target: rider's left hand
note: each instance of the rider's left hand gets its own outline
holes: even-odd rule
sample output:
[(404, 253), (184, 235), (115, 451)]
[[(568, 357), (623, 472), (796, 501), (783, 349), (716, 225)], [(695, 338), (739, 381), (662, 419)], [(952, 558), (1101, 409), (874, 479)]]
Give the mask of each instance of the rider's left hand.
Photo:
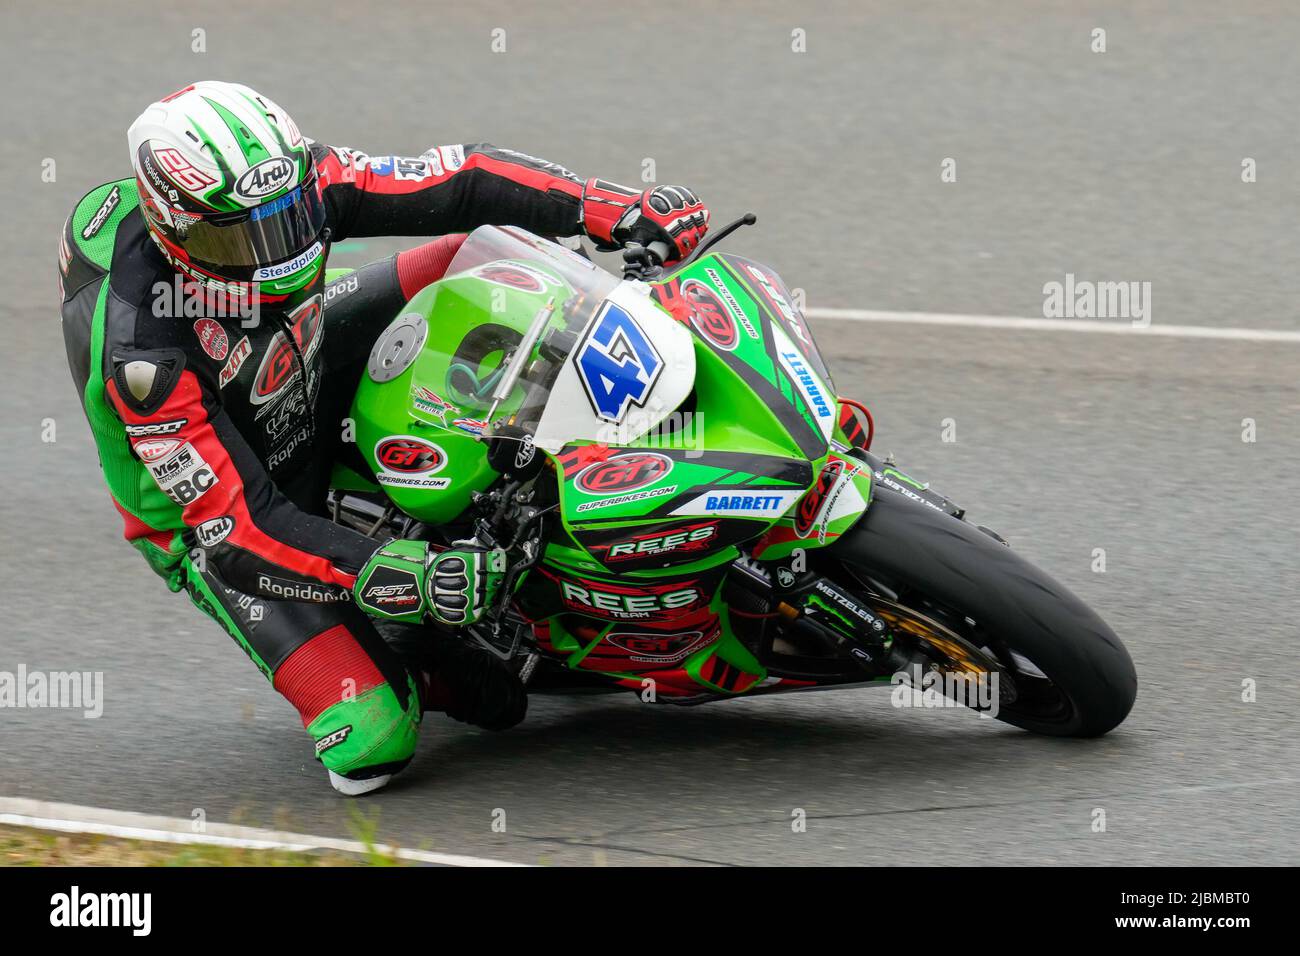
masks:
[(457, 541), (451, 549), (434, 553), (424, 541), (396, 539), (378, 548), (358, 575), (353, 591), (357, 605), (372, 615), (416, 624), (427, 614), (443, 624), (458, 626), (475, 623), (493, 606), (506, 570), (506, 555), (502, 549), (481, 547), (476, 541)]
[[(584, 210), (588, 226), (588, 234), (604, 249), (617, 248), (633, 240), (645, 246), (652, 242), (665, 242), (671, 250), (667, 262), (673, 262), (685, 257), (698, 245), (708, 230), (709, 211), (695, 193), (687, 187), (674, 185), (660, 185), (646, 190), (638, 196), (630, 191), (625, 194), (616, 191), (624, 188), (596, 180), (589, 180), (584, 191)], [(612, 215), (616, 210), (618, 217), (611, 222)], [(602, 234), (607, 228), (609, 240)]]
[(430, 615), (442, 623), (453, 626), (460, 626), (477, 622), (493, 605), (506, 569), (505, 552), (500, 548), (487, 549), (474, 542), (456, 542), (453, 548), (437, 554), (431, 562), (426, 587)]

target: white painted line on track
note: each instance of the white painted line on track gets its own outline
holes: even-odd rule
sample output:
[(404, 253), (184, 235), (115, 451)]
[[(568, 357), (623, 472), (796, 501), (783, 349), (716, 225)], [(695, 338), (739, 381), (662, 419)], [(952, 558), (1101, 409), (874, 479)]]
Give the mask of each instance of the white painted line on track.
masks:
[(1112, 321), (976, 315), (945, 313), (903, 312), (845, 308), (811, 307), (804, 311), (809, 319), (942, 326), (956, 326), (977, 328), (1129, 335), (1135, 337), (1158, 337), (1300, 344), (1300, 331), (1250, 328), (1152, 324), (1144, 327), (1135, 327), (1127, 320)]
[[(252, 849), (304, 852), (315, 850), (329, 850), (352, 854), (366, 854), (370, 848), (358, 841), (219, 823), (206, 823), (202, 833), (193, 832), (193, 820), (22, 798), (0, 797), (0, 824), (74, 833), (86, 833), (128, 839), (179, 844), (197, 844)], [(507, 861), (375, 844), (376, 848), (396, 858), (413, 862), (462, 867), (512, 867), (525, 865)]]

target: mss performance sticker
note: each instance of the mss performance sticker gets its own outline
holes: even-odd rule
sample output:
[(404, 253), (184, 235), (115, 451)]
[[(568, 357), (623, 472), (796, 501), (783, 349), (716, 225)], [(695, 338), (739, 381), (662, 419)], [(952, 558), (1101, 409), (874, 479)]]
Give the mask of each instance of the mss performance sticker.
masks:
[(169, 458), (159, 463), (150, 463), (146, 466), (161, 490), (181, 506), (186, 506), (199, 499), (220, 481), (211, 467), (188, 441)]

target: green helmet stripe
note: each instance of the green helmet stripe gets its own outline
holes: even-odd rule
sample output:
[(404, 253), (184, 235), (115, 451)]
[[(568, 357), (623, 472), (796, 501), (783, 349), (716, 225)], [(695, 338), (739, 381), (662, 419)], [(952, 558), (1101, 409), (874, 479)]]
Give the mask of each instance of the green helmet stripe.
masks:
[(249, 102), (251, 106), (267, 119), (267, 125), (275, 137), (282, 153), (286, 155), (297, 155), (300, 175), (305, 171), (308, 165), (308, 155), (306, 145), (302, 145), (296, 150), (290, 147), (278, 125), (270, 120), (271, 114), (257, 101), (246, 94), (240, 94)]
[(188, 122), (202, 140), (221, 173), (222, 181), (204, 195), (204, 201), (212, 207), (222, 211), (236, 211), (243, 208), (226, 195), (227, 188), (233, 183), (234, 178), (233, 173), (211, 137), (192, 116), (186, 116)]
[(205, 102), (209, 103), (222, 119), (234, 137), (248, 164), (252, 165), (272, 155), (265, 145), (249, 130), (245, 124), (227, 109), (215, 101), (205, 97)]

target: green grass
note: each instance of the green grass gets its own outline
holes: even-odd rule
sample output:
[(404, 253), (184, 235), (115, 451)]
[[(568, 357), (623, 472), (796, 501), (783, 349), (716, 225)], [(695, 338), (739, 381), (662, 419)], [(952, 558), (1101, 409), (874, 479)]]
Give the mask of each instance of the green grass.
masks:
[(315, 852), (292, 852), (199, 845), (185, 845), (126, 839), (89, 834), (66, 833), (22, 827), (0, 826), (0, 866), (329, 866), (404, 865), (402, 861), (384, 854), (374, 843), (375, 820), (362, 816), (358, 810), (352, 825), (369, 849), (363, 857), (329, 851)]

